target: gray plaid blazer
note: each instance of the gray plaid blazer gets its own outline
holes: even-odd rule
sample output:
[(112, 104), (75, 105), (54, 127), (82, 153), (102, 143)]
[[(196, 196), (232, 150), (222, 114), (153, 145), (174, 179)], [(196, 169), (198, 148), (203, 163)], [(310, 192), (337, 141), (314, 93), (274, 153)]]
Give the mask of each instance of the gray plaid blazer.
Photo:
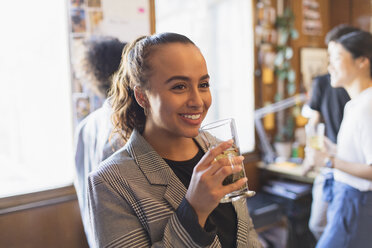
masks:
[[(126, 145), (100, 164), (99, 169), (91, 173), (88, 178), (88, 206), (91, 223), (97, 247), (178, 247), (200, 247), (183, 227), (175, 212), (183, 199), (187, 190), (172, 170), (137, 131), (134, 131)], [(245, 199), (232, 202), (238, 217), (237, 238), (237, 247), (261, 247), (261, 246), (249, 215)], [(209, 247), (221, 247), (217, 234), (214, 241)], [(199, 136), (195, 140), (206, 150)]]

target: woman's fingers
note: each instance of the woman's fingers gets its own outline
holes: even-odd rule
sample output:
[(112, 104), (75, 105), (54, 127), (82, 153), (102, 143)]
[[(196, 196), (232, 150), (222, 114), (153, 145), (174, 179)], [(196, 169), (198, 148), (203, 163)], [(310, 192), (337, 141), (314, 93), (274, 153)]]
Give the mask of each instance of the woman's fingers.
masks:
[(221, 198), (225, 195), (234, 191), (241, 189), (247, 181), (248, 179), (245, 177), (244, 177), (235, 182), (231, 184), (226, 185), (221, 188), (222, 197)]
[(229, 158), (225, 157), (218, 159), (214, 160), (210, 166), (205, 170), (205, 173), (209, 175), (213, 175), (222, 168), (224, 167), (228, 167), (231, 168), (238, 165), (241, 165), (244, 158), (243, 156), (235, 156)]
[(233, 141), (231, 140), (224, 142), (221, 143), (217, 146), (209, 150), (203, 157), (195, 168), (198, 171), (207, 169), (214, 160), (215, 162), (215, 158), (219, 155), (220, 155), (233, 144)]
[(224, 151), (232, 146), (232, 140), (220, 144), (206, 153), (194, 169), (192, 177), (186, 194), (186, 198), (193, 207), (199, 216), (208, 216), (218, 204), (220, 200), (224, 195), (242, 187), (247, 180), (248, 179), (241, 179), (229, 185), (223, 185), (223, 182), (226, 177), (234, 173), (239, 173), (242, 169), (243, 156), (232, 156), (231, 158), (227, 156), (219, 156), (224, 153)]
[(242, 162), (244, 158), (241, 156), (240, 156), (232, 158), (235, 160), (233, 163), (230, 161), (223, 166), (221, 166), (218, 170), (217, 169), (213, 175), (214, 176), (216, 181), (219, 182), (223, 183), (222, 182), (226, 177), (232, 174), (240, 172), (242, 169)]

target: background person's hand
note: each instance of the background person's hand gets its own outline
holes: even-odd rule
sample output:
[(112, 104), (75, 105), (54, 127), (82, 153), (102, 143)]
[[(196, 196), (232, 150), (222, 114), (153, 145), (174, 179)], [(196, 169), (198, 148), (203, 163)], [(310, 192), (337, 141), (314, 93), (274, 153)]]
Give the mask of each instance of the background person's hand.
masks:
[(302, 164), (303, 170), (303, 175), (305, 176), (311, 171), (315, 168), (315, 163), (314, 159), (315, 153), (315, 149), (311, 148), (310, 146), (306, 146), (304, 150), (305, 152), (305, 157)]
[[(324, 167), (325, 165), (325, 161), (332, 155), (326, 150), (328, 149), (318, 150), (320, 149), (315, 149), (309, 146), (308, 145), (305, 149), (306, 157), (304, 161), (304, 165), (310, 167)], [(308, 163), (308, 165), (305, 164), (306, 163)]]
[[(223, 196), (242, 187), (247, 180), (247, 178), (241, 179), (234, 183), (227, 185), (222, 185), (223, 180), (228, 176), (243, 169), (241, 166), (236, 166), (232, 167), (228, 158), (223, 158), (216, 160), (215, 158), (232, 145), (232, 141), (227, 141), (208, 151), (196, 166), (195, 166), (189, 187), (186, 194), (186, 198), (197, 214), (198, 216), (199, 224), (203, 227), (209, 215), (218, 205)], [(235, 160), (235, 164), (240, 164), (244, 160), (243, 156), (239, 156), (232, 158)]]
[(337, 145), (330, 140), (329, 138), (325, 137), (324, 138), (324, 146), (325, 150), (329, 155), (336, 156), (337, 152)]

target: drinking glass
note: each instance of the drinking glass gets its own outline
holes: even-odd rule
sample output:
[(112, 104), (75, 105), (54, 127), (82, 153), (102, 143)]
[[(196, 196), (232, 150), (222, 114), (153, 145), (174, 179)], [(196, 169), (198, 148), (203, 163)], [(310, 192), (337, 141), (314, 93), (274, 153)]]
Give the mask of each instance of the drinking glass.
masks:
[[(221, 143), (229, 140), (233, 140), (232, 146), (221, 154), (216, 157), (216, 160), (223, 158), (227, 158), (230, 162), (232, 167), (239, 165), (241, 165), (242, 169), (240, 172), (234, 173), (226, 177), (223, 182), (223, 185), (227, 185), (233, 183), (242, 178), (246, 177), (243, 163), (238, 164), (234, 161), (233, 157), (241, 155), (240, 154), (239, 144), (236, 127), (234, 119), (230, 118), (214, 122), (201, 127), (199, 131), (202, 138), (208, 150), (213, 148), (217, 146)], [(239, 199), (243, 197), (251, 197), (255, 195), (255, 192), (249, 190), (247, 181), (241, 188), (237, 190), (227, 194), (219, 201), (222, 203), (231, 202)]]
[(307, 144), (312, 148), (318, 150), (322, 150), (324, 145), (324, 139), (325, 127), (324, 123), (320, 123), (316, 126), (314, 126), (309, 124), (305, 126), (306, 133), (307, 139)]

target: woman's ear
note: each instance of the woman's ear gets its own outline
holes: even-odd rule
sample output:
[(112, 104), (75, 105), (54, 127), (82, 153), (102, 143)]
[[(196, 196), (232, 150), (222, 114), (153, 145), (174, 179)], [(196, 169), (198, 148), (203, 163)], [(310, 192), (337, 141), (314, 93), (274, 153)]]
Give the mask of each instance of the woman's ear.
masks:
[(148, 102), (147, 97), (145, 93), (141, 87), (139, 86), (135, 86), (134, 89), (134, 95), (137, 102), (143, 109), (146, 109), (148, 106)]
[(368, 58), (364, 57), (357, 58), (359, 59), (359, 68), (368, 68), (369, 70), (370, 66), (370, 62)]

